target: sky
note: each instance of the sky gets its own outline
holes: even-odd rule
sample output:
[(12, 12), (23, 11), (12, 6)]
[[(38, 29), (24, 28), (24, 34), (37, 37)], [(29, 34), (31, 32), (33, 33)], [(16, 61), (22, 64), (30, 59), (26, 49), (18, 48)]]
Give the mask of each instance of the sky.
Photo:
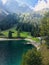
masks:
[[(16, 0), (19, 3), (19, 5), (24, 5), (25, 4), (28, 5), (30, 8), (33, 9), (34, 11), (42, 10), (43, 8), (49, 8), (49, 0)], [(7, 2), (10, 1), (10, 0), (2, 0), (3, 5), (6, 4)], [(12, 1), (12, 0), (11, 0)]]

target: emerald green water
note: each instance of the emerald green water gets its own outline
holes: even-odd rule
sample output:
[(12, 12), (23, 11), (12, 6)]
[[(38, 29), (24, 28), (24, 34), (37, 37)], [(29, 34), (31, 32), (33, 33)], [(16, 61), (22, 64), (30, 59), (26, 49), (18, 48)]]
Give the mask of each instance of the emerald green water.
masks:
[(29, 44), (30, 45), (26, 44), (28, 42), (24, 40), (18, 40), (20, 41), (16, 40), (18, 41), (0, 41), (0, 65), (21, 65), (22, 58), (23, 54), (27, 52), (28, 49), (35, 48), (33, 46)]

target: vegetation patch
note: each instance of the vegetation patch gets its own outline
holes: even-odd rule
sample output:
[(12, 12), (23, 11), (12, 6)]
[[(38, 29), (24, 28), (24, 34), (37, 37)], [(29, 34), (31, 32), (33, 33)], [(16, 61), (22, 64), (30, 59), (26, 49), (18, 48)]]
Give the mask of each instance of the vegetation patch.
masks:
[(48, 49), (46, 44), (42, 44), (41, 47), (40, 52), (41, 50), (41, 54), (43, 58), (42, 59), (43, 64), (45, 65), (49, 65), (49, 49)]

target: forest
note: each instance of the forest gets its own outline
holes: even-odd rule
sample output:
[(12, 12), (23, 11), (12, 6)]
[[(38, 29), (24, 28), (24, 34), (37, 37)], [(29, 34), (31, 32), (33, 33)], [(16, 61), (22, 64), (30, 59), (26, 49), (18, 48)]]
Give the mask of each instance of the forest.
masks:
[[(10, 14), (5, 17), (1, 22), (0, 20), (0, 30), (3, 31), (9, 29), (13, 27), (16, 27), (16, 30), (25, 31), (26, 32), (30, 32), (32, 36), (36, 36), (36, 37), (40, 36), (39, 32), (40, 34), (40, 25), (41, 23), (40, 18), (41, 20), (43, 16), (41, 15), (35, 14), (25, 13), (23, 14)], [(37, 17), (37, 15), (38, 15), (38, 16)]]

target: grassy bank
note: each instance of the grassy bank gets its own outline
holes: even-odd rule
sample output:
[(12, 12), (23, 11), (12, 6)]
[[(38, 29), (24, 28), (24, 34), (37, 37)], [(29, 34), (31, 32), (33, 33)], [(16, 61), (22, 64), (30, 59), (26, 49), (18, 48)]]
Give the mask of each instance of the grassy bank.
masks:
[[(8, 30), (2, 31), (0, 33), (0, 38), (6, 37), (7, 39), (8, 37), (9, 30), (10, 31), (14, 32), (13, 34), (12, 32), (12, 37), (15, 38), (17, 38), (17, 30), (16, 32), (15, 28), (13, 28)], [(29, 38), (33, 40), (33, 41), (40, 42), (40, 40), (38, 38), (34, 37), (33, 38), (30, 34), (30, 32), (26, 32), (22, 31), (24, 32), (20, 32), (20, 37), (25, 38)]]

